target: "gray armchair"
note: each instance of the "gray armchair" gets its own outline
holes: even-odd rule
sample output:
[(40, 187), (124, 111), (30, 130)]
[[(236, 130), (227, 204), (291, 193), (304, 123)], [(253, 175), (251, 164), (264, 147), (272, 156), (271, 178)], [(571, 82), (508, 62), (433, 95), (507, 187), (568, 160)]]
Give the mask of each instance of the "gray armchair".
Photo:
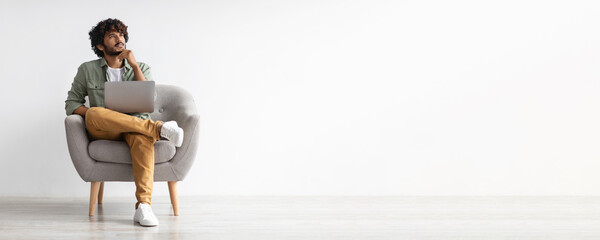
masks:
[[(155, 110), (151, 115), (151, 119), (164, 121), (175, 120), (184, 131), (184, 138), (183, 145), (177, 148), (167, 140), (160, 140), (155, 143), (155, 160), (154, 181), (167, 181), (174, 215), (179, 215), (176, 182), (184, 179), (193, 164), (197, 151), (199, 128), (199, 116), (197, 112), (195, 103), (191, 94), (182, 88), (174, 86), (156, 84), (157, 97), (155, 103)], [(133, 181), (133, 175), (131, 163), (131, 157), (128, 145), (123, 141), (96, 140), (91, 142), (87, 133), (84, 119), (76, 114), (65, 117), (65, 127), (69, 152), (73, 163), (80, 177), (86, 182), (91, 182), (89, 213), (90, 216), (94, 215), (96, 204), (102, 204), (104, 181)]]

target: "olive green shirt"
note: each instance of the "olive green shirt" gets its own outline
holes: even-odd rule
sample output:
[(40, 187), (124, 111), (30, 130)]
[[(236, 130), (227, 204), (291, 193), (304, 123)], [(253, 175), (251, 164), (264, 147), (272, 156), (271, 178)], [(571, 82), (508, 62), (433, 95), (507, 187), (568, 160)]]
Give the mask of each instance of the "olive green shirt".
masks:
[[(80, 65), (71, 87), (69, 91), (65, 105), (66, 114), (69, 115), (73, 114), (74, 110), (85, 104), (85, 97), (88, 96), (90, 107), (104, 107), (104, 84), (109, 79), (107, 71), (108, 66), (106, 60), (103, 58), (87, 62)], [(124, 69), (122, 75), (122, 81), (134, 81), (134, 71), (125, 58), (124, 63)], [(151, 74), (150, 67), (142, 62), (137, 62), (143, 74), (147, 81), (153, 81)], [(130, 115), (138, 117), (142, 119), (150, 119), (149, 113), (133, 113), (128, 115)]]

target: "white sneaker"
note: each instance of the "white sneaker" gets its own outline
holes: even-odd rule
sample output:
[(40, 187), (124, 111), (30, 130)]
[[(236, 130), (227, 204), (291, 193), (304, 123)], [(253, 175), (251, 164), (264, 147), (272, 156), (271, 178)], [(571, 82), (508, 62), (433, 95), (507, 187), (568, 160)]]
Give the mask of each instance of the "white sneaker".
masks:
[(168, 121), (163, 124), (162, 127), (161, 131), (160, 136), (165, 138), (172, 142), (176, 147), (181, 147), (183, 140), (184, 136), (184, 132), (182, 128), (178, 127), (177, 122), (173, 121)]
[(159, 222), (158, 221), (151, 208), (151, 206), (145, 203), (140, 203), (138, 207), (135, 212), (134, 218), (134, 222), (138, 222), (140, 225), (149, 227), (150, 226), (157, 226)]

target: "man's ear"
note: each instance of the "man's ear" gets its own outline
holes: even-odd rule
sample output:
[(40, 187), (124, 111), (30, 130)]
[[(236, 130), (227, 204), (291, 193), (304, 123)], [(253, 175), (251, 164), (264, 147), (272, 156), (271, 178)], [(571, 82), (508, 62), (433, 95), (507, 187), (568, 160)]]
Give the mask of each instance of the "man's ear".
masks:
[(102, 44), (98, 44), (96, 45), (97, 49), (99, 49), (100, 51), (104, 51), (104, 46)]

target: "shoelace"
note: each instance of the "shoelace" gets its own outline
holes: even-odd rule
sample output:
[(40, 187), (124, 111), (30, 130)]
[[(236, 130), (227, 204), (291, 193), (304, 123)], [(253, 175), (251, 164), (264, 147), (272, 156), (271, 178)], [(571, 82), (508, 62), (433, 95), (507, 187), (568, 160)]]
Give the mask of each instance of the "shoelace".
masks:
[(143, 216), (145, 217), (149, 217), (153, 215), (153, 213), (151, 209), (149, 207), (143, 206), (142, 208)]
[(171, 139), (173, 136), (173, 132), (174, 132), (172, 128), (170, 127), (172, 126), (168, 126), (165, 128), (164, 124), (163, 126), (164, 131), (165, 129), (165, 134), (164, 134), (167, 139)]

